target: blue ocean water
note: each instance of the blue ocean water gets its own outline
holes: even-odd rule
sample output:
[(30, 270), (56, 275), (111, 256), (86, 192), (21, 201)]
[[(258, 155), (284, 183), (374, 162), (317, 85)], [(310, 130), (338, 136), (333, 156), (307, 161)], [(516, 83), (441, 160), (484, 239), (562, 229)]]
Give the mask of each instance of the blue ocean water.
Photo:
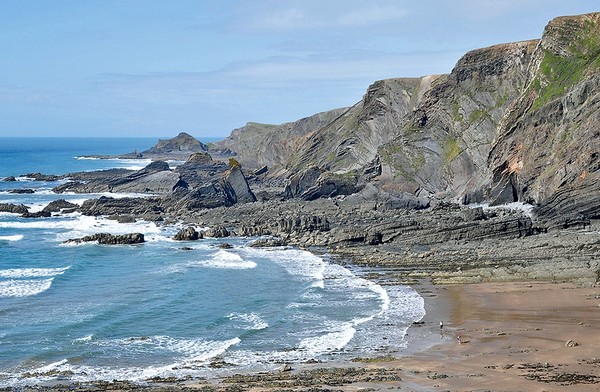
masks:
[[(228, 238), (231, 249), (218, 248), (223, 240), (209, 239), (193, 242), (176, 242), (170, 239), (179, 228), (141, 221), (124, 225), (102, 217), (87, 217), (78, 213), (55, 215), (49, 218), (22, 218), (16, 214), (0, 213), (0, 386), (62, 381), (123, 380), (141, 381), (157, 376), (181, 376), (205, 377), (224, 372), (275, 369), (283, 362), (339, 360), (402, 349), (406, 345), (405, 334), (409, 325), (424, 315), (423, 300), (413, 289), (403, 286), (382, 286), (361, 277), (360, 270), (334, 264), (322, 257), (297, 249), (256, 249), (248, 247), (249, 238)], [(116, 167), (142, 168), (148, 161), (77, 159), (81, 155), (112, 154), (144, 150), (155, 144), (156, 139), (56, 139), (0, 138), (0, 178), (15, 176), (18, 182), (0, 182), (0, 203), (26, 204), (34, 212), (59, 197), (78, 203), (100, 195), (53, 194), (52, 189), (57, 183), (32, 181), (22, 175), (29, 173), (59, 174)], [(120, 233), (143, 232), (148, 242), (136, 246), (64, 245), (63, 240), (101, 232)], [(15, 194), (8, 191), (17, 188), (35, 189), (34, 194)], [(221, 369), (210, 365), (215, 362), (226, 364)]]

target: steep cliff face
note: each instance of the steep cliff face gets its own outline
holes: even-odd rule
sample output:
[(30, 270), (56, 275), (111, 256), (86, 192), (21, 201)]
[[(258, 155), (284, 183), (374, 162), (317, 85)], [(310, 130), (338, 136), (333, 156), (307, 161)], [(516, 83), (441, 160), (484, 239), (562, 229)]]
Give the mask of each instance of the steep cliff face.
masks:
[(569, 224), (600, 216), (600, 185), (598, 181), (600, 162), (600, 13), (577, 16), (556, 18), (549, 23), (540, 42), (535, 51), (529, 70), (527, 86), (521, 97), (511, 105), (500, 127), (498, 139), (490, 153), (489, 166), (493, 174), (493, 181), (489, 197), (500, 202), (519, 200), (529, 201), (542, 207), (537, 211), (541, 219), (553, 224)]
[(472, 51), (459, 60), (451, 74), (436, 78), (418, 106), (401, 124), (399, 135), (379, 150), (383, 167), (383, 179), (386, 187), (400, 191), (434, 194), (439, 197), (454, 198), (473, 193), (488, 180), (487, 169), (487, 158), (503, 115), (509, 105), (520, 96), (527, 77), (527, 69), (537, 41), (515, 42)]
[(396, 136), (403, 123), (403, 118), (414, 109), (421, 99), (424, 91), (428, 89), (431, 82), (436, 77), (392, 79), (378, 81), (371, 85), (361, 101), (352, 107), (329, 125), (311, 134), (298, 152), (292, 158), (288, 165), (288, 169), (294, 173), (312, 166), (317, 166), (329, 171), (345, 173), (352, 171), (360, 171), (376, 159), (379, 147)]

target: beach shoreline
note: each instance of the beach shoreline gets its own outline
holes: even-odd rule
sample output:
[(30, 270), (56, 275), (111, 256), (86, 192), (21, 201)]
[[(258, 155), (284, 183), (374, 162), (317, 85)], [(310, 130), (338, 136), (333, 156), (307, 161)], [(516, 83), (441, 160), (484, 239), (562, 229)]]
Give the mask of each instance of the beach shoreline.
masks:
[[(412, 286), (425, 300), (426, 314), (422, 320), (414, 324), (408, 331), (409, 347), (397, 354), (342, 363), (291, 364), (283, 371), (236, 375), (206, 380), (155, 380), (145, 385), (122, 382), (46, 386), (42, 390), (145, 390), (264, 391), (309, 389), (351, 391), (365, 390), (378, 391), (396, 389), (407, 391), (463, 391), (482, 390), (505, 391), (588, 391), (600, 386), (600, 359), (597, 342), (600, 331), (600, 287), (593, 285), (584, 286), (570, 283), (532, 282), (490, 282), (475, 284), (437, 285), (422, 281)], [(36, 386), (19, 390), (39, 390)], [(444, 324), (443, 329), (438, 325), (441, 320)], [(456, 341), (459, 333), (462, 342)]]
[[(235, 386), (245, 390), (272, 390), (293, 385), (298, 380), (313, 376), (312, 384), (323, 390), (381, 390), (398, 389), (415, 392), (444, 390), (459, 391), (486, 390), (503, 391), (589, 391), (600, 384), (600, 360), (597, 349), (597, 338), (600, 334), (600, 288), (594, 285), (583, 286), (571, 283), (531, 282), (490, 282), (474, 284), (437, 285), (421, 281), (412, 287), (425, 299), (426, 315), (408, 330), (409, 345), (407, 349), (390, 358), (372, 358), (363, 362), (341, 363), (291, 364), (292, 371), (279, 373), (265, 382), (254, 376), (212, 380), (210, 384), (219, 388)], [(336, 371), (344, 374), (343, 381), (329, 382)], [(441, 320), (444, 324), (443, 329), (438, 325)], [(456, 339), (460, 333), (461, 343)]]

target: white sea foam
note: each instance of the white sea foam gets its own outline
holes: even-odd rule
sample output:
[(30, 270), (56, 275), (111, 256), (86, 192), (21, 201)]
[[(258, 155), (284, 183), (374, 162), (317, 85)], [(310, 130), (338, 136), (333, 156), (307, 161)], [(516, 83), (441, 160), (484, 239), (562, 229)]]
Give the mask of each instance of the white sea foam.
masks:
[[(30, 370), (30, 373), (45, 375), (35, 378), (28, 378), (26, 382), (18, 375), (6, 383), (13, 386), (31, 384), (31, 382), (46, 382), (58, 379), (56, 374), (65, 373), (71, 374), (70, 381), (79, 382), (87, 382), (103, 380), (125, 379), (136, 382), (145, 381), (154, 377), (184, 377), (188, 375), (198, 376), (198, 369), (203, 369), (212, 359), (223, 355), (231, 347), (240, 343), (240, 339), (236, 337), (228, 340), (220, 341), (207, 341), (199, 339), (185, 339), (166, 336), (156, 336), (141, 338), (113, 339), (96, 340), (89, 336), (75, 340), (80, 344), (87, 344), (102, 347), (102, 352), (111, 353), (107, 349), (114, 349), (116, 353), (140, 354), (155, 353), (159, 355), (164, 352), (174, 354), (173, 362), (168, 364), (150, 365), (142, 367), (133, 366), (127, 367), (76, 365), (71, 363), (66, 359), (42, 366), (36, 369)], [(111, 362), (110, 358), (106, 358)]]
[(295, 249), (264, 249), (244, 248), (243, 251), (249, 258), (256, 256), (269, 258), (286, 269), (289, 274), (305, 279), (310, 282), (313, 287), (324, 288), (324, 274), (326, 263), (322, 258), (306, 251)]
[(521, 211), (527, 215), (531, 217), (534, 206), (530, 204), (522, 202), (515, 202), (511, 203), (503, 204), (501, 205), (491, 206), (488, 204), (471, 204), (467, 206), (471, 208), (476, 208), (481, 207), (485, 210), (504, 209), (516, 210)]
[(147, 166), (152, 161), (149, 159), (131, 159), (109, 158), (105, 158), (82, 156), (77, 156), (73, 159), (80, 160), (100, 160), (113, 163), (112, 167), (117, 168), (122, 168), (132, 170), (140, 170)]
[(258, 314), (254, 313), (232, 313), (227, 316), (230, 320), (240, 320), (249, 324), (243, 328), (249, 330), (261, 330), (265, 329), (269, 326), (267, 322), (262, 319)]
[(5, 281), (0, 281), (0, 298), (19, 297), (26, 297), (36, 295), (48, 290), (51, 286), (54, 278), (38, 280), (15, 280), (13, 279)]
[(256, 267), (258, 265), (253, 261), (248, 261), (243, 259), (240, 255), (221, 249), (214, 254), (209, 260), (199, 262), (203, 266), (211, 268), (234, 269), (251, 269)]
[(140, 232), (146, 234), (160, 234), (160, 229), (152, 222), (140, 221), (133, 223), (120, 223), (116, 221), (100, 217), (85, 216), (78, 213), (73, 213), (68, 216), (58, 217), (43, 220), (39, 219), (23, 221), (10, 221), (0, 222), (0, 228), (29, 229), (62, 229), (70, 231), (57, 234), (60, 240), (79, 237), (86, 235), (103, 232), (109, 232), (113, 234), (124, 234), (132, 232)]
[(219, 250), (206, 260), (196, 260), (175, 264), (167, 267), (160, 270), (160, 273), (172, 274), (173, 273), (184, 273), (190, 269), (201, 268), (228, 269), (237, 269), (235, 270), (252, 269), (258, 265), (253, 261), (249, 261), (242, 259), (242, 257), (234, 253), (223, 250)]
[(91, 340), (95, 337), (92, 335), (86, 335), (86, 336), (79, 338), (74, 339), (73, 343), (83, 343), (93, 341)]
[(309, 357), (315, 357), (322, 354), (342, 349), (351, 341), (356, 331), (354, 327), (351, 323), (338, 323), (331, 326), (331, 330), (301, 340), (298, 347), (302, 351)]
[(6, 236), (0, 236), (0, 241), (6, 241), (13, 242), (22, 240), (25, 237), (22, 235), (10, 235)]
[(52, 277), (63, 274), (67, 270), (71, 267), (55, 268), (24, 268), (10, 269), (0, 270), (0, 277), (5, 278), (31, 278)]

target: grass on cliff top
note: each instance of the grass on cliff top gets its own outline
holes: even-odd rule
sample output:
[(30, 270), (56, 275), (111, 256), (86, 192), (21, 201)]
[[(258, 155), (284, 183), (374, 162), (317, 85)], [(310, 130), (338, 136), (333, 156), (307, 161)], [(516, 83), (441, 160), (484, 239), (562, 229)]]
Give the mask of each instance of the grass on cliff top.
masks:
[(549, 102), (562, 95), (579, 82), (587, 75), (591, 73), (596, 72), (600, 69), (600, 38), (595, 24), (587, 23), (580, 31), (577, 38), (572, 40), (572, 44), (568, 47), (571, 56), (563, 57), (553, 53), (545, 49), (543, 59), (540, 65), (540, 76), (534, 80), (533, 87), (538, 93), (538, 97), (534, 102), (532, 109), (537, 109)]

